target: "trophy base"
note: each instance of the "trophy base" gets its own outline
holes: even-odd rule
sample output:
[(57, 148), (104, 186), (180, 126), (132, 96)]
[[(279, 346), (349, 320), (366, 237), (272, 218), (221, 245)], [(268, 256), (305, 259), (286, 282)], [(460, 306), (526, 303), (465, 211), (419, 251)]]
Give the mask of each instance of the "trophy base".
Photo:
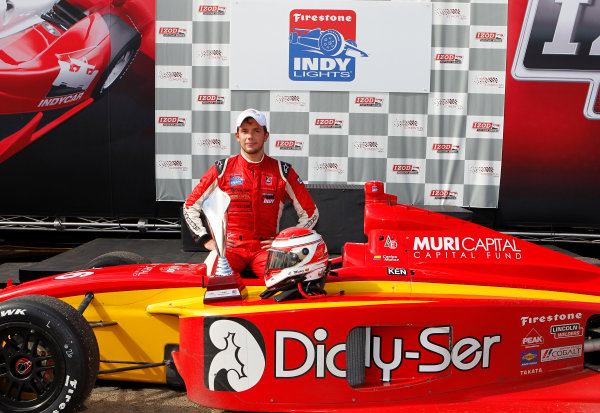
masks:
[(245, 299), (248, 295), (246, 286), (238, 275), (231, 273), (233, 274), (222, 276), (212, 276), (206, 277), (206, 283), (205, 283), (207, 290), (204, 296), (204, 303), (219, 302), (241, 300)]

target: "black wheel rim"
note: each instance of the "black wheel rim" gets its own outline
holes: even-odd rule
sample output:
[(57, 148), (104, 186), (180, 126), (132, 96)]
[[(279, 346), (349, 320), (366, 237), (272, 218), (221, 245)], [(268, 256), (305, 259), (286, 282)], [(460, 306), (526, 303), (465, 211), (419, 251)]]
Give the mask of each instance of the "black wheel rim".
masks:
[(61, 348), (53, 337), (46, 331), (31, 324), (14, 322), (5, 324), (0, 329), (0, 408), (15, 412), (28, 411), (42, 407), (54, 400), (62, 389), (65, 379), (65, 365)]

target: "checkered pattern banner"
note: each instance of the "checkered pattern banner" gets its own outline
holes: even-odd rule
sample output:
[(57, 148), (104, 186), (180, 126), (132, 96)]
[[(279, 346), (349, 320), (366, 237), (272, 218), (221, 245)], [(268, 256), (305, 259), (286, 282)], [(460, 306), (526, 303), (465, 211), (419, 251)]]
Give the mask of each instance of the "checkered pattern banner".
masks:
[[(267, 114), (270, 136), (266, 150), (270, 156), (290, 162), (307, 184), (361, 184), (367, 181), (379, 180), (385, 182), (387, 192), (397, 195), (399, 202), (407, 204), (497, 207), (501, 167), (506, 69), (507, 0), (475, 0), (463, 2), (433, 2), (433, 13), (430, 93), (391, 93), (304, 91), (232, 91), (229, 84), (230, 14), (235, 2), (253, 0), (157, 0), (156, 47), (156, 177), (157, 199), (163, 201), (184, 200), (206, 171), (217, 160), (240, 152), (234, 134), (234, 120), (241, 111), (251, 106)], [(248, 70), (260, 70), (261, 64), (268, 64), (268, 53), (261, 52)]]

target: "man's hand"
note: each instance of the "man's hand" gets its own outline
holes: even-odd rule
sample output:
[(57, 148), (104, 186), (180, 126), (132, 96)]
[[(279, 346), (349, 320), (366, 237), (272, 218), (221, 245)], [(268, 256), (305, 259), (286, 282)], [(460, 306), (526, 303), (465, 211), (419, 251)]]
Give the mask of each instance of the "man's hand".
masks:
[(261, 249), (269, 249), (271, 246), (274, 239), (275, 238), (271, 238), (264, 240), (260, 241), (261, 245)]
[(211, 239), (204, 243), (204, 247), (208, 250), (216, 250), (216, 243), (214, 239)]

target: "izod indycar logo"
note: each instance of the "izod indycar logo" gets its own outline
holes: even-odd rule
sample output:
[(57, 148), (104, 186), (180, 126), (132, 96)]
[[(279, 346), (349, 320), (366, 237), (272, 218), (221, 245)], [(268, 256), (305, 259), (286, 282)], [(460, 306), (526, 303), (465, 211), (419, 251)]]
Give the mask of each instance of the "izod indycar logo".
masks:
[(159, 117), (158, 122), (160, 124), (163, 126), (170, 126), (181, 127), (185, 126), (186, 122), (186, 119), (181, 117)]
[(463, 56), (458, 56), (455, 54), (436, 54), (435, 60), (438, 61), (442, 64), (462, 64), (463, 62)]
[(161, 35), (164, 37), (185, 37), (187, 33), (187, 29), (178, 27), (160, 27), (159, 30), (159, 35)]
[(419, 174), (420, 170), (420, 167), (415, 165), (400, 164), (397, 164), (393, 165), (392, 170), (395, 174), (400, 175), (415, 174)]
[(504, 36), (502, 33), (492, 32), (485, 32), (481, 31), (476, 33), (475, 38), (481, 42), (503, 42), (504, 40)]
[(277, 149), (284, 150), (302, 150), (303, 146), (303, 142), (294, 140), (277, 140), (275, 145)]
[(226, 7), (222, 6), (212, 5), (200, 5), (199, 8), (199, 12), (203, 15), (224, 15), (226, 12)]
[(197, 100), (199, 102), (203, 105), (209, 104), (210, 105), (221, 105), (225, 103), (225, 98), (224, 96), (212, 95), (204, 95), (200, 94), (202, 95), (198, 95)]
[(382, 107), (383, 103), (383, 99), (381, 98), (369, 97), (356, 97), (355, 100), (355, 104), (365, 107)]
[(498, 133), (500, 129), (500, 124), (497, 124), (489, 122), (474, 122), (471, 128), (478, 132)]
[(343, 124), (343, 120), (329, 119), (316, 119), (315, 122), (315, 126), (322, 128), (328, 129), (335, 128), (342, 128)]
[(436, 143), (438, 144), (433, 144), (432, 150), (435, 152), (440, 153), (458, 153), (460, 149), (460, 145), (448, 144), (444, 144)]
[(289, 19), (289, 78), (293, 81), (320, 81), (349, 82), (355, 79), (356, 72), (356, 57), (368, 57), (368, 54), (358, 48), (356, 36), (356, 13), (352, 10), (295, 9), (290, 12)]
[[(408, 349), (405, 343), (406, 337), (388, 337), (384, 338), (371, 332), (371, 328), (366, 328), (366, 354), (365, 363), (367, 369), (375, 369), (379, 371), (382, 382), (391, 382), (397, 370), (408, 370), (418, 374), (436, 374), (452, 369), (465, 372), (477, 369), (490, 369), (493, 349), (502, 341), (500, 335), (486, 335), (481, 338), (471, 337), (458, 338), (453, 335), (453, 328), (449, 326), (424, 328), (418, 335), (418, 342)], [(346, 378), (346, 370), (339, 366), (339, 361), (345, 357), (346, 342), (327, 345), (326, 341), (330, 333), (324, 328), (318, 328), (310, 335), (295, 330), (275, 330), (275, 377), (290, 379), (310, 375), (318, 379), (324, 378), (328, 375), (339, 378)], [(290, 351), (291, 347), (303, 353), (303, 357), (297, 358), (298, 352)], [(392, 349), (390, 354), (383, 355), (383, 347)], [(296, 362), (292, 364), (288, 358), (293, 353)]]
[(459, 194), (455, 191), (436, 189), (430, 191), (430, 196), (435, 199), (438, 199), (456, 200)]
[(600, 1), (572, 0), (530, 0), (522, 28), (512, 70), (513, 76), (519, 80), (545, 81), (550, 80), (569, 82), (587, 82), (591, 83), (584, 106), (584, 115), (591, 119), (600, 119), (600, 97), (599, 93), (600, 75)]
[(473, 259), (477, 258), (490, 259), (522, 259), (522, 253), (516, 244), (516, 239), (491, 238), (455, 237), (447, 237), (415, 237), (413, 241), (413, 257), (418, 259), (425, 258), (464, 259), (468, 258)]

